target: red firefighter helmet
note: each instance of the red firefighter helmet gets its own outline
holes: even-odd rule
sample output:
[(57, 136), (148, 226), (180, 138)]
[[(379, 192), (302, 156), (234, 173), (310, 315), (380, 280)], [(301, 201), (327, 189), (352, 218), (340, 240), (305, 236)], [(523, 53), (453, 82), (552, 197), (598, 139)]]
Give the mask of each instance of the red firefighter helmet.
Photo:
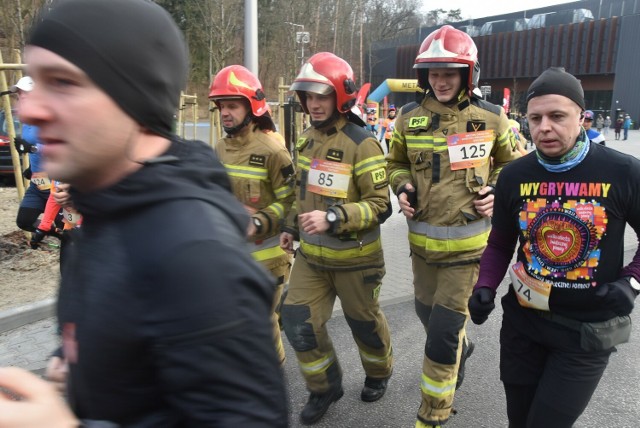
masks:
[(253, 115), (259, 117), (269, 113), (268, 107), (261, 83), (255, 75), (245, 67), (238, 65), (232, 65), (224, 68), (218, 72), (213, 81), (210, 89), (209, 98), (217, 104), (219, 100), (227, 98), (243, 98), (249, 101)]
[(341, 113), (347, 113), (355, 105), (357, 96), (357, 91), (352, 68), (346, 61), (332, 53), (326, 52), (321, 52), (311, 56), (308, 60), (302, 67), (290, 88), (296, 92), (301, 102), (303, 110), (308, 114), (309, 112), (306, 105), (306, 97), (305, 92), (310, 92), (327, 95), (335, 91), (336, 97), (336, 108)]
[(414, 68), (417, 69), (418, 81), (419, 86), (424, 89), (430, 89), (427, 77), (427, 73), (420, 69), (431, 68), (467, 68), (467, 81), (462, 83), (471, 91), (478, 86), (480, 70), (478, 59), (477, 48), (473, 40), (468, 34), (449, 25), (444, 25), (427, 36), (421, 45), (417, 56), (415, 60)]

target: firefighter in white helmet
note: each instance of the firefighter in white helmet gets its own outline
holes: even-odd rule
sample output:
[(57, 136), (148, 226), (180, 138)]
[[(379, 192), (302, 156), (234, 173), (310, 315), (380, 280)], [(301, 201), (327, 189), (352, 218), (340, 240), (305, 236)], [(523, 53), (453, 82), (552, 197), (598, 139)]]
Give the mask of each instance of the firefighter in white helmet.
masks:
[(479, 69), (476, 45), (467, 34), (450, 26), (444, 26), (429, 35), (422, 43), (415, 61), (419, 86), (425, 92), (422, 101), (403, 106), (396, 122), (389, 153), (387, 157), (390, 185), (398, 196), (401, 210), (407, 219), (414, 280), (416, 312), (427, 333), (421, 383), (422, 401), (418, 412), (416, 428), (437, 426), (446, 422), (450, 415), (455, 392), (462, 382), (464, 374), (464, 362), (473, 350), (473, 344), (466, 338), (465, 329), (468, 313), (467, 302), (478, 274), (480, 257), (485, 247), (490, 228), (493, 203), (493, 187), (502, 166), (521, 155), (516, 151), (515, 138), (503, 109), (480, 99), (472, 92), (478, 85)]

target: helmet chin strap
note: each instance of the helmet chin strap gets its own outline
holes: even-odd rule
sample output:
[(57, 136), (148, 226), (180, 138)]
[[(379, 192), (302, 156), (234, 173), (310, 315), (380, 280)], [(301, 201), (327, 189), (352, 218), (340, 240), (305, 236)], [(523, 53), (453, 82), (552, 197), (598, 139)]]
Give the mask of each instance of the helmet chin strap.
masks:
[(339, 111), (336, 108), (328, 118), (323, 121), (317, 121), (311, 120), (310, 122), (313, 127), (317, 129), (327, 127), (332, 124), (338, 119), (340, 115)]
[(253, 116), (250, 112), (249, 114), (247, 114), (242, 122), (236, 126), (230, 127), (223, 126), (224, 131), (229, 135), (233, 135), (237, 133), (252, 122), (253, 118)]

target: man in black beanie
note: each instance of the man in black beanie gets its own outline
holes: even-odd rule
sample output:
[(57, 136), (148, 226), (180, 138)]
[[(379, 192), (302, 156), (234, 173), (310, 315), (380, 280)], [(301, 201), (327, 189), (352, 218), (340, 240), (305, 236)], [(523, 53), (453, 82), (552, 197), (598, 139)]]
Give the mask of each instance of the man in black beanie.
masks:
[[(282, 376), (273, 343), (269, 319), (274, 283), (245, 250), (249, 216), (231, 193), (227, 174), (209, 146), (201, 142), (183, 141), (171, 133), (172, 117), (187, 77), (187, 53), (183, 37), (168, 13), (150, 0), (69, 0), (57, 4), (34, 25), (25, 52), (28, 72), (35, 82), (33, 91), (20, 110), (21, 120), (40, 127), (46, 169), (52, 178), (69, 183), (74, 206), (84, 215), (83, 227), (62, 276), (58, 310), (64, 357), (70, 366), (67, 391), (72, 411), (87, 426), (176, 427), (233, 426), (272, 427), (287, 426), (286, 400)], [(45, 403), (59, 407), (59, 400), (33, 398), (22, 380), (18, 391), (27, 398), (32, 409)], [(30, 426), (57, 426), (51, 419)], [(35, 410), (26, 415), (30, 419), (39, 413)]]
[[(634, 301), (640, 290), (640, 250), (630, 263), (623, 267), (624, 234), (627, 223), (640, 235), (640, 160), (590, 141), (583, 127), (585, 101), (580, 81), (560, 68), (550, 68), (534, 81), (527, 92), (527, 114), (531, 135), (537, 151), (506, 165), (497, 181), (491, 233), (480, 263), (480, 274), (469, 302), (470, 317), (475, 324), (482, 324), (492, 311), (497, 288), (508, 270), (512, 285), (502, 300), (504, 312), (500, 340), (500, 377), (504, 384), (510, 427), (540, 427), (571, 428), (586, 408), (616, 346), (629, 340)], [(516, 243), (520, 244), (515, 264), (510, 265)]]

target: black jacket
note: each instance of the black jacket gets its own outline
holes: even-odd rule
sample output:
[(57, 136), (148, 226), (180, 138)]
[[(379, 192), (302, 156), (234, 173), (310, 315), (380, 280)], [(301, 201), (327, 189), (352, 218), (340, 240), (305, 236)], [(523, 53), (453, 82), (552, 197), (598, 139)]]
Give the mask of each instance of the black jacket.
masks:
[(278, 427), (287, 425), (286, 399), (283, 381), (273, 344), (269, 314), (273, 292), (273, 281), (252, 258), (246, 248), (245, 232), (249, 217), (230, 192), (226, 172), (209, 147), (200, 142), (175, 140), (167, 152), (165, 161), (147, 165), (110, 188), (89, 194), (71, 191), (74, 204), (83, 215), (84, 223), (63, 270), (58, 312), (65, 356), (70, 362), (69, 394), (72, 407), (80, 419), (111, 421), (123, 427)]

